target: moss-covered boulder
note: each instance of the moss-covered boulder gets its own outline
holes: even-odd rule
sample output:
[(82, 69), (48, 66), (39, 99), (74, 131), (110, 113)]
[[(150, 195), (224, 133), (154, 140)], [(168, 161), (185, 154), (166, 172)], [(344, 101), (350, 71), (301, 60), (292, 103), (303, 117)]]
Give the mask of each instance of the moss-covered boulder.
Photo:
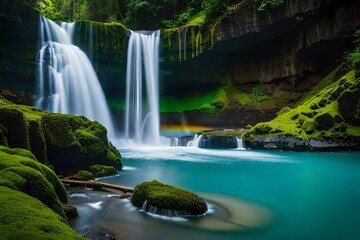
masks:
[(131, 201), (133, 205), (144, 210), (157, 214), (168, 215), (176, 215), (175, 212), (176, 212), (180, 215), (199, 215), (204, 214), (207, 210), (207, 206), (205, 202), (197, 195), (188, 191), (172, 186), (163, 184), (155, 180), (149, 182), (145, 182), (136, 186)]
[(334, 118), (328, 113), (324, 113), (319, 115), (315, 118), (315, 120), (317, 129), (322, 130), (327, 130), (331, 128), (333, 126), (334, 122)]
[(8, 149), (1, 147), (0, 150), (0, 186), (5, 186), (14, 190), (21, 191), (41, 201), (56, 213), (65, 219), (65, 216), (61, 206), (60, 202), (67, 202), (67, 197), (65, 189), (63, 185), (59, 180), (53, 171), (44, 165), (31, 158), (24, 156), (24, 150)]
[(91, 121), (84, 117), (77, 117), (72, 115), (60, 114), (52, 114), (48, 113), (42, 119), (44, 130), (44, 134), (46, 141), (48, 160), (50, 164), (54, 165), (56, 171), (64, 173), (72, 171), (76, 171), (82, 169), (86, 169), (95, 164), (102, 164), (112, 166), (118, 169), (122, 167), (121, 157), (119, 153), (111, 144), (107, 138), (107, 129), (95, 121)]
[(94, 178), (92, 173), (85, 170), (81, 170), (73, 177), (77, 180), (80, 180), (85, 181), (92, 180)]
[(338, 103), (339, 101), (339, 111), (342, 117), (349, 123), (355, 125), (360, 125), (360, 120), (356, 117), (359, 113), (357, 112), (359, 108), (358, 104), (360, 100), (360, 81), (357, 82), (358, 88), (359, 89), (344, 91), (339, 98)]
[(92, 173), (93, 177), (97, 178), (102, 177), (118, 174), (118, 171), (112, 166), (108, 166), (97, 164), (92, 166), (91, 166), (89, 170)]
[(51, 239), (55, 240), (58, 239), (84, 239), (68, 226), (64, 218), (55, 213), (39, 200), (24, 193), (4, 186), (0, 186), (0, 225), (1, 239), (36, 239), (40, 240)]
[(56, 172), (61, 174), (74, 173), (82, 169), (86, 169), (95, 164), (101, 164), (115, 167), (117, 169), (121, 169), (122, 165), (120, 152), (108, 141), (106, 128), (96, 121), (91, 121), (85, 117), (62, 114), (49, 113), (41, 111), (35, 107), (14, 104), (6, 100), (0, 96), (0, 144), (6, 146), (25, 149), (31, 152), (39, 162), (53, 165)]

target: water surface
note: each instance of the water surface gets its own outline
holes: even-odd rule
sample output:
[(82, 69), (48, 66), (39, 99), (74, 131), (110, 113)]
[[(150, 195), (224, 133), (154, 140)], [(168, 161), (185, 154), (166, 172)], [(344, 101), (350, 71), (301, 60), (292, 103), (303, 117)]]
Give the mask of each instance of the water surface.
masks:
[[(360, 153), (303, 153), (272, 151), (216, 150), (174, 147), (162, 148), (136, 148), (120, 149), (125, 167), (119, 176), (104, 179), (100, 181), (133, 187), (142, 182), (156, 179), (200, 194), (209, 199), (212, 210), (209, 214), (200, 218), (179, 218), (171, 220), (153, 217), (132, 207), (130, 201), (111, 198), (96, 198), (84, 200), (73, 198), (69, 201), (77, 206), (82, 217), (71, 223), (75, 228), (86, 225), (98, 226), (126, 239), (212, 239), (220, 240), (255, 239), (360, 239)], [(249, 214), (249, 220), (255, 214), (258, 219), (264, 218), (262, 223), (252, 226), (241, 226), (243, 219), (236, 220), (232, 225), (231, 215), (241, 215), (242, 210), (244, 215)], [(250, 206), (255, 206), (254, 211)]]

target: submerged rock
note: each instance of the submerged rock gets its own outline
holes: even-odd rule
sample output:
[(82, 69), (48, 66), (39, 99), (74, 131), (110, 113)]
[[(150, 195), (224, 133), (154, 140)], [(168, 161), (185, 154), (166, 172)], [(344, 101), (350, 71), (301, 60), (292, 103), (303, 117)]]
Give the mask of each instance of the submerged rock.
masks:
[(207, 210), (207, 206), (205, 202), (197, 195), (188, 191), (172, 186), (164, 184), (155, 180), (153, 181), (147, 182), (137, 185), (133, 194), (131, 201), (133, 205), (144, 210), (145, 211), (160, 215), (172, 216), (176, 216), (199, 215), (204, 214)]

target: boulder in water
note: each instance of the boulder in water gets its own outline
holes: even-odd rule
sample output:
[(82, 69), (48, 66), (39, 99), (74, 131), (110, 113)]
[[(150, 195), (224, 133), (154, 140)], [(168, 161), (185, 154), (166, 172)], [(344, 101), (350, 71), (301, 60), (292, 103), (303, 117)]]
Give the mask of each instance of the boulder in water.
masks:
[(133, 194), (131, 201), (136, 207), (141, 208), (145, 211), (159, 215), (176, 216), (199, 215), (204, 214), (207, 210), (207, 206), (205, 202), (197, 195), (191, 192), (172, 186), (161, 183), (155, 180), (147, 182), (137, 185)]

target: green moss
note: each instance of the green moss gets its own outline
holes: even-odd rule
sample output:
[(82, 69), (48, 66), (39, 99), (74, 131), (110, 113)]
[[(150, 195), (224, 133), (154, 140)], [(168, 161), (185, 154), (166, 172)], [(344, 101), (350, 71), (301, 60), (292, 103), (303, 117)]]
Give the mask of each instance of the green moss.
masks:
[(3, 186), (0, 186), (0, 230), (2, 239), (56, 239), (85, 239), (81, 237), (72, 229), (67, 225), (65, 220), (53, 212), (40, 201), (21, 192), (13, 190)]
[(10, 148), (2, 146), (0, 146), (0, 151), (13, 155), (16, 155), (26, 157), (34, 160), (37, 161), (36, 157), (29, 151), (25, 149), (17, 148)]
[[(59, 199), (67, 201), (66, 191), (54, 173), (48, 168), (32, 159), (19, 155), (7, 153), (0, 149), (0, 179), (5, 186), (10, 187), (15, 190), (18, 190), (28, 194), (40, 200), (51, 209), (65, 219), (65, 216), (60, 204)], [(8, 181), (12, 183), (11, 185)]]
[[(288, 109), (280, 114), (274, 119), (268, 122), (263, 123), (259, 123), (250, 130), (250, 133), (258, 134), (279, 133), (289, 136), (293, 136), (300, 139), (306, 140), (313, 139), (335, 138), (360, 137), (360, 131), (355, 131), (357, 128), (344, 121), (340, 114), (338, 100), (332, 100), (332, 93), (344, 85), (355, 86), (356, 81), (354, 71), (351, 71), (336, 81), (331, 84), (327, 85), (323, 83), (329, 80), (323, 81), (319, 84), (324, 88), (316, 87), (318, 91), (315, 95), (313, 91), (309, 92), (309, 96), (305, 96), (296, 107), (292, 109)], [(349, 91), (344, 88), (344, 92)], [(326, 77), (328, 80), (329, 76)]]
[(288, 112), (292, 110), (291, 109), (290, 107), (283, 107), (279, 112), (278, 111), (276, 115), (279, 116), (280, 115)]
[(274, 9), (283, 4), (284, 0), (262, 0), (259, 7), (258, 6), (258, 11), (269, 11)]
[(83, 120), (72, 115), (62, 114), (63, 115), (57, 114), (46, 114), (42, 119), (44, 126), (44, 132), (47, 143), (53, 146), (61, 148), (70, 147), (76, 147), (81, 148), (81, 144), (77, 140), (74, 131), (80, 127)]
[(30, 119), (29, 122), (29, 137), (30, 145), (32, 153), (36, 156), (37, 160), (42, 163), (47, 164), (47, 158), (46, 143), (44, 133), (42, 127), (41, 120), (36, 120)]
[(147, 201), (147, 205), (155, 207), (162, 209), (185, 211), (192, 215), (199, 215), (205, 213), (207, 209), (206, 203), (198, 196), (195, 194), (179, 188), (172, 186), (163, 184), (155, 180), (150, 182), (145, 182), (136, 186), (131, 200), (134, 205), (139, 208), (142, 208), (145, 201)]
[(112, 166), (108, 166), (97, 164), (92, 166), (91, 166), (89, 170), (95, 178), (103, 177), (118, 174), (118, 171)]
[(25, 117), (23, 113), (20, 109), (15, 106), (0, 106), (0, 123), (3, 127), (7, 129), (7, 133), (6, 136), (9, 147), (16, 148), (14, 147), (22, 148), (30, 150), (29, 137), (28, 126), (28, 122)]
[(92, 180), (94, 178), (92, 173), (85, 170), (81, 170), (75, 175), (75, 179), (80, 180), (86, 181), (88, 180)]
[(270, 100), (271, 98), (270, 96), (266, 94), (262, 88), (258, 85), (254, 86), (251, 90), (252, 96), (256, 102), (261, 102), (266, 100)]

